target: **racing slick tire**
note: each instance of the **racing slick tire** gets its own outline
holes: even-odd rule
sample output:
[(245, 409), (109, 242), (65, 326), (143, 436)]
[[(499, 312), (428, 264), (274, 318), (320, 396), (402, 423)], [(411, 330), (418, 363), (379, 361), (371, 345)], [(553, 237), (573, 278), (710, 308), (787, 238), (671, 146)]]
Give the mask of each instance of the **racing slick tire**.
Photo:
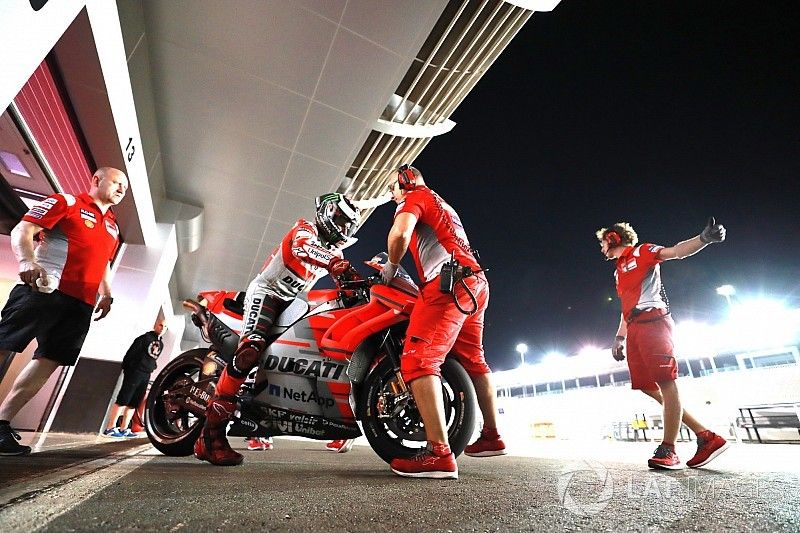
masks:
[(194, 444), (201, 432), (205, 419), (181, 405), (181, 390), (199, 381), (205, 357), (209, 350), (198, 348), (181, 354), (167, 365), (157, 376), (153, 383), (147, 399), (144, 415), (144, 424), (147, 435), (154, 447), (167, 456), (187, 456), (193, 453)]
[[(356, 407), (363, 431), (374, 451), (387, 463), (397, 457), (412, 457), (427, 443), (420, 415), (412, 399), (403, 401), (395, 392), (401, 389), (391, 359), (385, 356), (370, 372), (365, 379), (360, 404)], [(448, 356), (441, 368), (443, 396), (445, 411), (445, 419), (450, 447), (455, 456), (460, 455), (473, 436), (476, 427), (477, 411), (476, 395), (471, 379), (461, 364), (454, 358)]]

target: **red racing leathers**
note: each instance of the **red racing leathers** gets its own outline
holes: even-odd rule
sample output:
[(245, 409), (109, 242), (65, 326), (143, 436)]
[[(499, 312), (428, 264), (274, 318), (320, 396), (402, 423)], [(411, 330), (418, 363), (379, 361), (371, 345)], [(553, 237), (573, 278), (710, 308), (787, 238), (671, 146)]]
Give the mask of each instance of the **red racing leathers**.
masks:
[[(440, 375), (440, 367), (451, 350), (470, 375), (491, 373), (484, 357), (483, 342), (484, 316), (489, 298), (489, 286), (484, 274), (480, 273), (467, 277), (464, 281), (474, 295), (477, 305), (474, 313), (467, 315), (458, 310), (451, 295), (439, 291), (439, 275), (443, 264), (454, 254), (459, 263), (476, 271), (480, 270), (459, 217), (453, 208), (427, 186), (418, 186), (406, 194), (404, 201), (398, 206), (396, 214), (404, 212), (415, 214), (417, 221), (410, 244), (410, 250), (422, 282), (422, 288), (410, 317), (401, 363), (401, 372), (406, 383), (426, 375)], [(462, 309), (472, 310), (472, 303), (462, 285), (458, 284), (454, 290)]]

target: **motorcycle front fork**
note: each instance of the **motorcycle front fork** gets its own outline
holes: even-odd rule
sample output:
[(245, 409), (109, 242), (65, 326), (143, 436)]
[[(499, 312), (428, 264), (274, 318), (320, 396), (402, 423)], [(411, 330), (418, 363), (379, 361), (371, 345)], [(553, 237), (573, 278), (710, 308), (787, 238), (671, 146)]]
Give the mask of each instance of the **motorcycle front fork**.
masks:
[(397, 393), (410, 391), (409, 390), (402, 377), (400, 369), (400, 359), (402, 352), (402, 344), (392, 335), (390, 331), (387, 332), (383, 342), (383, 347), (387, 356), (392, 362), (393, 368), (398, 381), (392, 384), (393, 392)]
[(402, 351), (402, 346), (398, 340), (389, 332), (387, 332), (383, 342), (383, 347), (386, 354), (391, 361), (396, 379), (388, 383), (389, 390), (379, 396), (378, 401), (377, 410), (379, 418), (391, 418), (395, 416), (404, 409), (406, 405), (409, 401), (413, 402), (413, 397), (410, 389), (405, 382), (402, 376), (400, 368), (400, 358)]

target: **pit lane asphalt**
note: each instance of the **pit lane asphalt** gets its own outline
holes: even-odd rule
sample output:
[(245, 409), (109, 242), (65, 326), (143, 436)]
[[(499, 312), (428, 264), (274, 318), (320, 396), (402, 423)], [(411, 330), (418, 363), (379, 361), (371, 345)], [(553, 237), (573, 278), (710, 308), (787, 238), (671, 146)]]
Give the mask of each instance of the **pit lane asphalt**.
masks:
[[(800, 447), (735, 446), (707, 469), (654, 472), (643, 464), (654, 444), (628, 443), (597, 447), (598, 451), (590, 460), (568, 455), (558, 443), (543, 444), (544, 453), (488, 458), (459, 457), (459, 480), (426, 480), (398, 478), (367, 446), (357, 445), (346, 455), (325, 451), (323, 442), (276, 438), (274, 451), (247, 452), (243, 466), (220, 468), (193, 459), (162, 457), (142, 439), (108, 445), (104, 452), (59, 452), (45, 450), (26, 458), (0, 458), (0, 526), (6, 532), (11, 524), (23, 530), (64, 531), (182, 531), (262, 530), (267, 531), (540, 531), (544, 530), (729, 531), (800, 531), (800, 469), (784, 461), (800, 462)], [(753, 467), (756, 450), (779, 451), (786, 459), (768, 465), (773, 471)], [(243, 439), (231, 439), (236, 446), (243, 446)], [(70, 464), (69, 453), (79, 458)]]

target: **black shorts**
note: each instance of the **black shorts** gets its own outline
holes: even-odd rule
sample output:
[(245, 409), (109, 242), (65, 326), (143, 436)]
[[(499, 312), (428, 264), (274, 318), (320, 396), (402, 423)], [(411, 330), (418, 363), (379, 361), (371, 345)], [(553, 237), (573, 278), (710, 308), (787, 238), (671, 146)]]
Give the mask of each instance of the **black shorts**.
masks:
[(116, 404), (134, 408), (137, 408), (145, 394), (149, 380), (150, 374), (136, 370), (123, 372), (123, 382), (117, 397)]
[(47, 358), (65, 366), (71, 366), (75, 364), (90, 326), (93, 307), (82, 301), (56, 290), (50, 294), (34, 291), (30, 286), (20, 284), (13, 288), (1, 313), (0, 324), (0, 350), (22, 352), (35, 337), (39, 342), (33, 358)]

